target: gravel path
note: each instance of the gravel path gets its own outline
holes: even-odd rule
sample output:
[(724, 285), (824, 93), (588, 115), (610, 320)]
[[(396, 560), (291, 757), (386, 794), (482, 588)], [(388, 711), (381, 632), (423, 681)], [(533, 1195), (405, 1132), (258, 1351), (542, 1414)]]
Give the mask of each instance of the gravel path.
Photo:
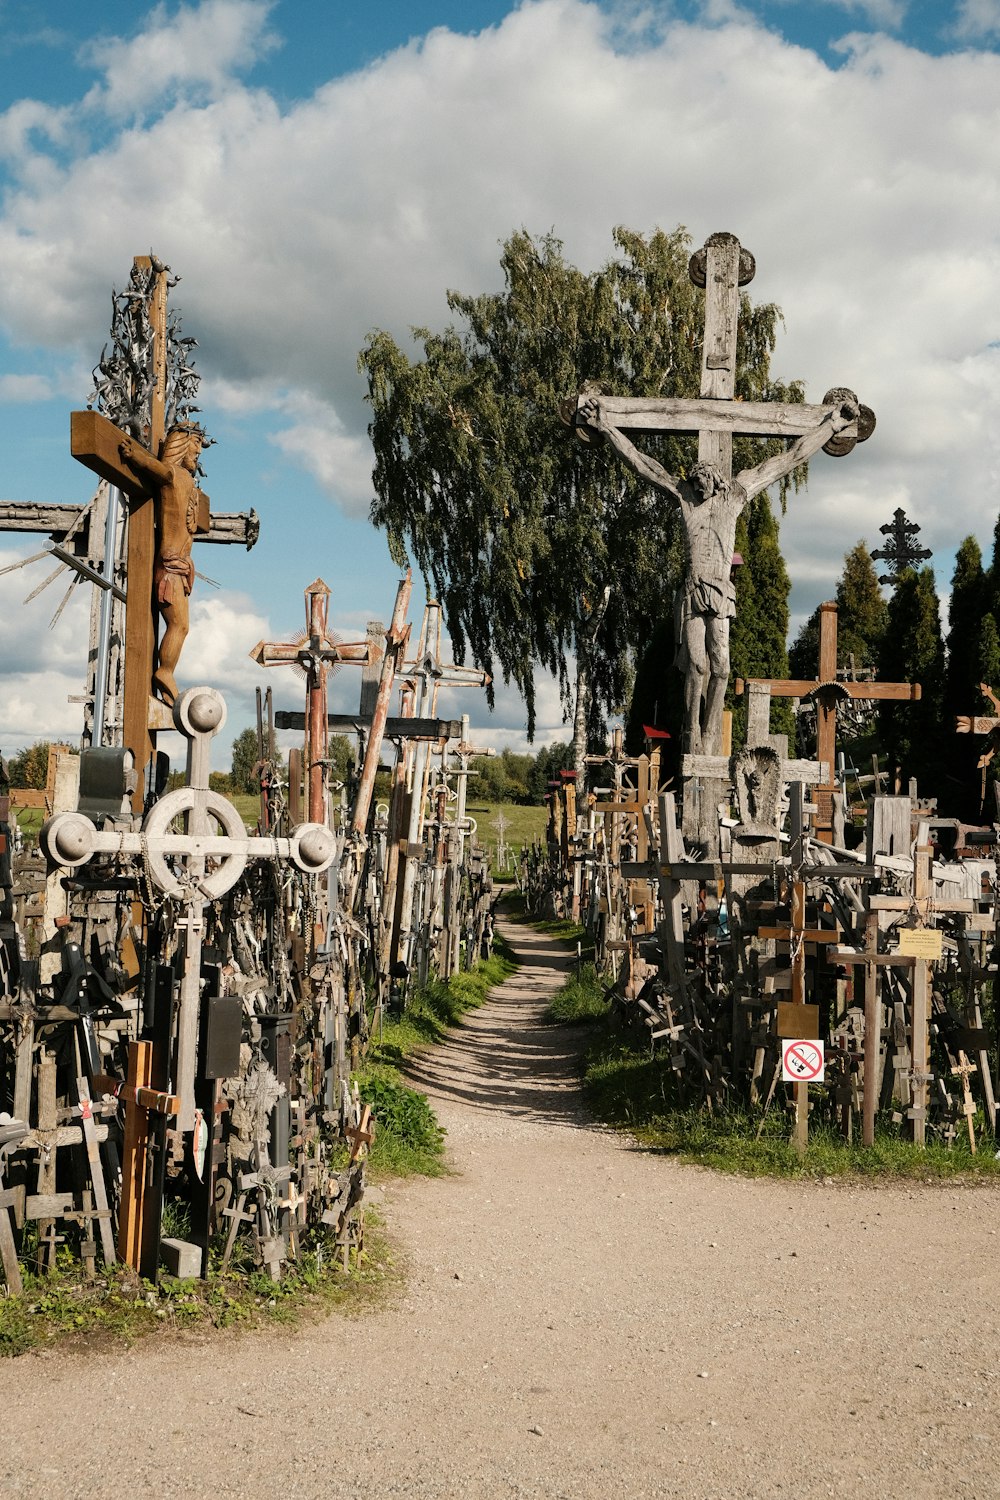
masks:
[(0, 1366), (0, 1496), (93, 1497), (111, 1494), (270, 1497), (606, 1497), (682, 1496), (700, 1500), (779, 1496), (996, 1497), (1000, 1287), (996, 1265), (999, 1192), (992, 1189), (851, 1189), (728, 1179), (655, 1157), (586, 1122), (575, 1081), (577, 1035), (538, 1022), (564, 962), (552, 940), (501, 924), (526, 963), (443, 1047), (424, 1055), (413, 1072), (447, 1126), (454, 1176), (385, 1188), (386, 1217), (409, 1257), (409, 1285), (392, 1307), (359, 1319), (334, 1318), (292, 1333), (148, 1342), (120, 1355), (29, 1356)]

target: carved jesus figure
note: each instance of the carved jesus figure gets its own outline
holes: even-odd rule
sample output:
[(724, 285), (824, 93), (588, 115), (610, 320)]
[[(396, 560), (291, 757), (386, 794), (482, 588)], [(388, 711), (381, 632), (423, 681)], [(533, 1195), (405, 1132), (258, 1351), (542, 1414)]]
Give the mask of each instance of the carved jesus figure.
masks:
[(622, 430), (602, 420), (598, 398), (581, 404), (579, 416), (593, 429), (604, 434), (637, 475), (678, 501), (685, 534), (685, 575), (675, 599), (676, 666), (685, 673), (685, 748), (688, 753), (718, 753), (721, 743), (722, 713), (729, 675), (729, 623), (735, 615), (735, 590), (731, 574), (738, 516), (749, 501), (811, 457), (836, 434), (858, 419), (860, 409), (856, 401), (845, 400), (811, 431), (783, 451), (728, 481), (714, 464), (698, 462), (684, 479), (669, 474), (658, 462), (636, 448)]
[(192, 556), (193, 539), (197, 529), (201, 494), (195, 480), (203, 434), (195, 427), (176, 426), (167, 433), (158, 459), (129, 437), (118, 446), (123, 461), (156, 492), (157, 548), (154, 569), (154, 597), (165, 623), (152, 681), (153, 690), (168, 706), (174, 703), (179, 692), (174, 674), (189, 628), (189, 599), (195, 572)]

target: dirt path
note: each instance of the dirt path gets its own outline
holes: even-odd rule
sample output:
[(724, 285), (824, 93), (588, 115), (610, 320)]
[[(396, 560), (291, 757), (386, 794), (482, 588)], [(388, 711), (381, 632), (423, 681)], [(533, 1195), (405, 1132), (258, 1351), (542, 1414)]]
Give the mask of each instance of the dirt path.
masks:
[(994, 1450), (998, 1415), (998, 1191), (941, 1189), (851, 1190), (726, 1179), (652, 1156), (587, 1123), (575, 1085), (575, 1035), (538, 1024), (546, 997), (561, 980), (556, 945), (522, 929), (505, 929), (526, 965), (416, 1070), (448, 1129), (455, 1176), (393, 1185), (384, 1192), (387, 1216), (411, 1259), (408, 1289), (394, 1306), (362, 1320), (333, 1319), (298, 1332), (145, 1345), (115, 1357), (28, 1357), (0, 1366), (0, 1495), (94, 1498), (113, 1493), (262, 1497), (645, 1497), (996, 1497), (1000, 1486)]

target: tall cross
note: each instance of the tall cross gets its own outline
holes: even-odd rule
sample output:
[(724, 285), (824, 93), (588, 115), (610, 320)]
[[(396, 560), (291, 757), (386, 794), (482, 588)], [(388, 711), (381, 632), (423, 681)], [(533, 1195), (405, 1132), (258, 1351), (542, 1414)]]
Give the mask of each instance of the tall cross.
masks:
[[(167, 330), (168, 268), (150, 256), (134, 258), (133, 292), (126, 296), (129, 348), (119, 346), (108, 364), (102, 355), (100, 395), (114, 389), (134, 417), (129, 419), (132, 431), (124, 432), (96, 410), (71, 413), (71, 454), (130, 500), (128, 523), (123, 724), (123, 744), (132, 752), (138, 776), (133, 805), (138, 812), (144, 803), (144, 774), (155, 749), (154, 730), (172, 727), (168, 710), (178, 695), (173, 671), (188, 631), (188, 597), (194, 572), (190, 550), (195, 534), (211, 534), (208, 498), (194, 481), (202, 434), (183, 421), (166, 431), (169, 348), (174, 330)], [(190, 395), (198, 379), (186, 363), (179, 377)], [(157, 654), (157, 615), (166, 620), (164, 637)], [(135, 331), (148, 326), (149, 349)], [(154, 687), (162, 703), (150, 702)]]
[[(442, 661), (442, 611), (438, 600), (429, 600), (425, 609), (417, 651), (414, 659), (399, 666), (399, 677), (412, 684), (416, 692), (416, 713), (418, 717), (430, 717), (436, 713), (438, 693), (441, 687), (485, 687), (490, 681), (489, 673)], [(422, 832), (429, 741), (416, 741), (411, 770), (411, 786), (403, 878), (397, 889), (397, 901), (391, 950), (392, 960), (402, 957), (408, 965), (412, 956), (412, 935), (410, 930), (417, 859), (415, 854)]]
[(738, 696), (748, 689), (765, 689), (775, 697), (811, 699), (815, 703), (817, 715), (817, 761), (829, 768), (829, 781), (815, 788), (814, 799), (820, 805), (815, 825), (817, 839), (828, 844), (833, 841), (833, 795), (837, 788), (835, 772), (835, 747), (838, 704), (849, 700), (915, 702), (921, 698), (921, 684), (837, 680), (837, 604), (828, 600), (820, 605), (819, 644), (819, 674), (815, 680), (737, 679), (735, 687)]
[[(723, 705), (729, 674), (729, 622), (735, 613), (735, 594), (730, 575), (738, 515), (749, 501), (822, 449), (840, 457), (873, 432), (875, 416), (845, 388), (829, 390), (822, 404), (735, 401), (739, 288), (753, 278), (756, 262), (732, 234), (716, 232), (690, 260), (689, 276), (706, 291), (700, 399), (580, 395), (567, 415), (584, 442), (596, 434), (605, 436), (638, 476), (673, 497), (680, 505), (686, 544), (686, 573), (678, 598), (681, 638), (677, 644), (685, 662), (685, 749), (691, 753), (720, 753)], [(663, 466), (636, 447), (628, 433), (697, 433), (698, 463), (684, 480), (668, 474)], [(738, 433), (760, 437), (797, 439), (790, 447), (733, 478), (732, 439)], [(697, 830), (703, 841), (713, 841), (715, 789), (707, 789), (706, 810), (697, 814)]]
[(372, 656), (372, 639), (349, 643), (340, 642), (331, 634), (328, 624), (330, 588), (318, 577), (305, 591), (306, 629), (305, 634), (291, 642), (259, 642), (249, 654), (261, 667), (284, 666), (298, 667), (306, 676), (305, 757), (308, 817), (311, 822), (326, 822), (324, 765), (327, 758), (327, 680), (331, 670), (342, 663), (367, 664)]

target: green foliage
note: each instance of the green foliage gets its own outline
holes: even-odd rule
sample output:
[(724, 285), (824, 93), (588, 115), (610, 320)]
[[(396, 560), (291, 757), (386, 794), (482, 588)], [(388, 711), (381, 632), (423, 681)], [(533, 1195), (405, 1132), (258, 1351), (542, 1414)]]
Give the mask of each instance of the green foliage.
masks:
[(231, 782), (234, 790), (239, 793), (249, 794), (259, 790), (259, 780), (253, 772), (258, 760), (258, 738), (256, 729), (248, 726), (235, 739), (232, 746)]
[(908, 778), (917, 777), (919, 791), (925, 796), (939, 789), (943, 781), (943, 752), (940, 731), (943, 709), (944, 675), (944, 646), (941, 638), (938, 601), (932, 569), (925, 567), (918, 571), (907, 569), (901, 575), (888, 606), (888, 624), (879, 657), (879, 676), (883, 681), (920, 682), (923, 695), (918, 703), (880, 704), (880, 734), (891, 765), (898, 766), (905, 785)]
[(348, 780), (348, 771), (351, 764), (357, 768), (358, 755), (356, 746), (350, 738), (342, 733), (329, 736), (327, 748), (327, 757), (331, 762), (329, 774), (332, 781), (344, 781)]
[(392, 1255), (370, 1211), (366, 1216), (366, 1248), (349, 1275), (344, 1273), (339, 1252), (325, 1232), (303, 1251), (297, 1264), (288, 1265), (279, 1284), (260, 1272), (250, 1274), (231, 1266), (225, 1273), (213, 1268), (207, 1281), (179, 1280), (163, 1274), (156, 1288), (122, 1265), (106, 1268), (92, 1283), (79, 1280), (79, 1267), (63, 1267), (51, 1275), (38, 1276), (23, 1268), (24, 1291), (21, 1296), (0, 1298), (0, 1357), (13, 1357), (66, 1340), (92, 1354), (101, 1348), (129, 1346), (139, 1338), (164, 1330), (172, 1334), (182, 1329), (240, 1327), (250, 1329), (296, 1321), (340, 1308), (354, 1312), (376, 1307), (398, 1275)]
[[(860, 541), (845, 555), (843, 571), (837, 585), (835, 598), (838, 606), (837, 664), (839, 668), (848, 668), (852, 655), (856, 667), (877, 667), (888, 622), (888, 613), (871, 557), (864, 542)], [(816, 678), (819, 671), (819, 606), (802, 627), (789, 652), (790, 674), (796, 678)]]
[[(978, 541), (971, 535), (963, 540), (957, 552), (949, 605), (948, 653), (943, 709), (948, 724), (952, 725), (956, 716), (974, 714), (983, 700), (979, 683), (993, 684), (994, 679), (980, 670), (985, 665), (993, 666), (999, 654), (996, 623), (990, 612), (990, 583), (982, 565), (982, 556)], [(966, 735), (955, 738), (949, 752), (946, 778), (941, 788), (940, 810), (975, 822), (979, 817), (981, 779), (976, 765), (983, 746), (978, 737)]]
[[(46, 740), (39, 740), (29, 747), (23, 748), (6, 761), (10, 784), (14, 788), (37, 790), (45, 790), (47, 785), (49, 756), (53, 744)], [(68, 747), (74, 755), (79, 753), (75, 747)]]
[(409, 1088), (388, 1070), (371, 1070), (357, 1081), (363, 1103), (370, 1104), (378, 1125), (376, 1139), (386, 1132), (417, 1152), (427, 1152), (434, 1157), (440, 1157), (444, 1151), (444, 1133), (427, 1101), (427, 1096)]
[(500, 802), (530, 803), (533, 799), (531, 781), (535, 758), (530, 754), (519, 754), (506, 747), (497, 757), (475, 757), (471, 762), (467, 796)]
[[(254, 769), (259, 761), (259, 742), (256, 727), (248, 726), (232, 741), (231, 790), (237, 794), (255, 794), (259, 792), (259, 778)], [(272, 738), (270, 750), (270, 760), (277, 765), (282, 764), (282, 757), (277, 745), (276, 738)]]
[(592, 1024), (607, 1017), (608, 1009), (604, 988), (593, 964), (584, 965), (580, 975), (572, 977), (554, 997), (546, 1009), (543, 1017), (547, 1022), (562, 1024)]
[[(745, 561), (735, 570), (736, 616), (731, 625), (730, 638), (731, 672), (733, 678), (783, 678), (788, 676), (787, 634), (788, 630), (790, 581), (779, 544), (778, 524), (765, 491), (748, 504), (738, 522), (735, 547)], [(788, 700), (774, 698), (771, 705), (771, 732), (791, 734), (795, 725)], [(734, 699), (734, 744), (745, 740), (745, 699)]]
[(847, 667), (852, 655), (856, 666), (875, 667), (877, 663), (888, 621), (888, 612), (871, 557), (864, 542), (860, 541), (845, 555), (843, 572), (835, 590), (838, 609), (838, 666)]
[(697, 1110), (677, 1108), (673, 1101), (674, 1075), (668, 1048), (639, 1050), (623, 1040), (620, 1032), (610, 1024), (601, 1027), (586, 1060), (584, 1084), (589, 1104), (602, 1121), (628, 1131), (646, 1147), (690, 1163), (748, 1175), (817, 1178), (905, 1178), (921, 1180), (978, 1177), (994, 1180), (1000, 1175), (1000, 1165), (988, 1151), (973, 1155), (960, 1140), (951, 1150), (936, 1142), (922, 1150), (887, 1129), (878, 1133), (872, 1149), (849, 1143), (830, 1127), (812, 1124), (806, 1154), (799, 1156), (790, 1143), (789, 1123), (783, 1112), (775, 1106), (761, 1123), (760, 1116), (736, 1111), (713, 1116)]
[[(687, 276), (690, 241), (683, 229), (646, 237), (621, 227), (613, 232), (617, 254), (595, 273), (583, 273), (565, 261), (557, 238), (514, 233), (502, 248), (503, 293), (473, 297), (449, 292), (448, 307), (461, 322), (439, 334), (416, 329), (422, 352), (413, 363), (387, 333), (372, 333), (360, 357), (373, 414), (369, 429), (376, 455), (373, 521), (385, 530), (396, 562), (412, 557), (442, 601), (458, 660), (468, 650), (478, 665), (517, 683), (527, 702), (529, 736), (535, 730), (534, 671), (539, 666), (558, 674), (567, 707), (572, 693), (566, 660), (586, 650), (586, 623), (607, 586), (611, 591), (591, 659), (591, 730), (628, 699), (634, 650), (663, 616), (683, 560), (675, 508), (649, 500), (649, 492), (606, 446), (582, 445), (556, 415), (590, 381), (618, 394), (695, 396), (699, 392), (704, 295)], [(773, 383), (768, 369), (779, 313), (773, 305), (755, 307), (743, 297), (737, 395), (743, 399), (802, 400), (801, 387)], [(650, 452), (672, 472), (683, 474), (696, 457), (695, 439), (664, 435), (650, 440)], [(735, 443), (737, 468), (749, 467), (784, 444), (740, 437)]]

